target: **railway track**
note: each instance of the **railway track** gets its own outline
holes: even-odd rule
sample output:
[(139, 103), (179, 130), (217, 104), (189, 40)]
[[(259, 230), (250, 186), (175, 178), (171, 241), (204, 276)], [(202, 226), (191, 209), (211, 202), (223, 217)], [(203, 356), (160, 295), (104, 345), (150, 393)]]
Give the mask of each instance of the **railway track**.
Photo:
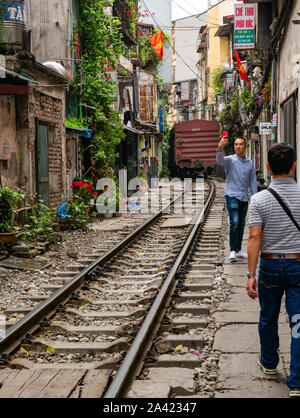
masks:
[[(190, 396), (202, 396), (208, 383), (200, 382), (204, 372), (199, 369), (212, 347), (214, 329), (208, 329), (211, 304), (215, 292), (213, 282), (219, 266), (223, 263), (220, 251), (223, 245), (222, 231), (223, 227), (224, 205), (223, 188), (212, 192), (213, 203), (208, 199), (205, 207), (199, 216), (191, 234), (182, 249), (166, 279), (164, 285), (157, 296), (137, 336), (115, 378), (105, 395), (108, 398), (124, 397), (133, 398), (168, 398)], [(212, 362), (217, 363), (218, 357), (211, 357), (208, 363), (206, 378), (212, 389), (217, 376), (209, 370)], [(206, 355), (201, 356), (205, 349)]]
[[(88, 254), (80, 260), (82, 270), (71, 279), (67, 277), (56, 277), (51, 289), (54, 294), (45, 300), (45, 294), (32, 301), (38, 305), (33, 308), (25, 306), (21, 309), (25, 315), (18, 323), (11, 326), (6, 335), (0, 342), (1, 361), (0, 380), (0, 397), (86, 397), (101, 397), (104, 391), (129, 348), (165, 279), (167, 272), (171, 270), (177, 255), (193, 226), (170, 227), (171, 215), (163, 215), (158, 213), (151, 222), (147, 220), (143, 226), (143, 236), (141, 241), (140, 231), (135, 231), (104, 255)], [(41, 381), (45, 383), (45, 390), (41, 392)], [(194, 202), (192, 193), (189, 202)]]

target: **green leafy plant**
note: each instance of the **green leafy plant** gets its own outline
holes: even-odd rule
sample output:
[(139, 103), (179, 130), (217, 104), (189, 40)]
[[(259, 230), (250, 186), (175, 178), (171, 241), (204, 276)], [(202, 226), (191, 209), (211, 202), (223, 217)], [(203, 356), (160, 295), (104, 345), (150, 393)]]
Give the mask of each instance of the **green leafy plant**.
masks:
[(87, 129), (88, 128), (87, 124), (86, 124), (82, 121), (77, 120), (75, 117), (68, 116), (65, 121), (66, 128), (67, 127), (71, 127), (83, 129)]
[(53, 232), (53, 225), (55, 221), (56, 216), (56, 212), (53, 208), (49, 208), (48, 206), (44, 205), (42, 200), (37, 194), (32, 210), (31, 209), (32, 214), (28, 216), (27, 223), (19, 227), (15, 227), (20, 231), (19, 237), (23, 240), (33, 240), (41, 236), (47, 236)]
[(224, 72), (224, 68), (221, 66), (217, 66), (211, 73), (211, 84), (214, 90), (214, 94), (222, 94), (225, 92), (224, 85), (224, 78), (222, 78), (222, 73)]
[(55, 219), (55, 215), (53, 211), (47, 210), (40, 210), (37, 215), (33, 215), (29, 217), (29, 222), (23, 226), (26, 229), (20, 232), (20, 238), (23, 240), (34, 239), (41, 235), (46, 236), (53, 232), (53, 224)]
[(253, 99), (251, 95), (251, 91), (244, 89), (241, 93), (240, 98), (241, 96), (242, 105), (243, 109), (247, 112), (251, 111), (251, 110), (253, 103)]
[(68, 205), (67, 206), (67, 213), (69, 217), (74, 221), (70, 223), (69, 224), (69, 229), (74, 229), (72, 230), (78, 229), (84, 227), (90, 218), (89, 211), (89, 207), (83, 202), (81, 202), (76, 199), (71, 201), (70, 201)]
[(0, 188), (0, 233), (7, 232), (11, 230), (11, 221), (13, 213), (16, 212), (18, 202), (26, 197), (24, 192), (16, 191), (6, 186)]

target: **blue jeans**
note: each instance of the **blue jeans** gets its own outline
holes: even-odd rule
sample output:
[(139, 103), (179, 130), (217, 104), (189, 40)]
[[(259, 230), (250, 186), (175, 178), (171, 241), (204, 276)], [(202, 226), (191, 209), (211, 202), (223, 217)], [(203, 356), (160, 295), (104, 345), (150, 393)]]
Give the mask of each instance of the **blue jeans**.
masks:
[(278, 350), (279, 346), (278, 325), (278, 320), (280, 309), (281, 301), (284, 291), (286, 302), (286, 310), (288, 314), (291, 331), (291, 349), (290, 376), (286, 379), (287, 385), (291, 388), (300, 388), (300, 260), (294, 259), (285, 259), (283, 254), (279, 260), (273, 260), (261, 259), (258, 281), (258, 287), (260, 307), (260, 316), (258, 328), (261, 346), (261, 361), (266, 368), (276, 368), (279, 361)]
[(229, 216), (230, 220), (230, 237), (229, 235), (230, 241), (230, 251), (235, 251), (237, 252), (241, 250), (243, 235), (245, 224), (245, 220), (247, 212), (248, 206), (248, 202), (241, 201), (234, 197), (230, 197), (226, 195), (226, 203)]

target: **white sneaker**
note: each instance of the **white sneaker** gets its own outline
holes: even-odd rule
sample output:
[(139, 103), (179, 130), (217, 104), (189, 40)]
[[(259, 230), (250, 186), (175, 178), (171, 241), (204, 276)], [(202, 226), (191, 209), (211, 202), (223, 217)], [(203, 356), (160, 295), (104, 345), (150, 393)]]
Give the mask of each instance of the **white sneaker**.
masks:
[(236, 252), (235, 251), (231, 251), (230, 254), (230, 256), (228, 258), (229, 260), (234, 261), (236, 260)]
[(248, 258), (247, 253), (244, 252), (240, 250), (240, 251), (236, 253), (236, 257), (244, 258), (246, 259)]

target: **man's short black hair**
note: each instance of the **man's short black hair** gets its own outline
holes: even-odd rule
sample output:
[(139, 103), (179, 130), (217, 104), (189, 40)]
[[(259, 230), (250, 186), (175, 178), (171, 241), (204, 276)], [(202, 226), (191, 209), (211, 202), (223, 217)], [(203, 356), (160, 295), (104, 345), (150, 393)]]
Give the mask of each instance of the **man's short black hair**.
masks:
[(283, 143), (279, 143), (271, 146), (268, 151), (268, 162), (273, 173), (276, 175), (288, 174), (290, 171), (295, 160), (295, 153), (293, 148), (288, 144)]

